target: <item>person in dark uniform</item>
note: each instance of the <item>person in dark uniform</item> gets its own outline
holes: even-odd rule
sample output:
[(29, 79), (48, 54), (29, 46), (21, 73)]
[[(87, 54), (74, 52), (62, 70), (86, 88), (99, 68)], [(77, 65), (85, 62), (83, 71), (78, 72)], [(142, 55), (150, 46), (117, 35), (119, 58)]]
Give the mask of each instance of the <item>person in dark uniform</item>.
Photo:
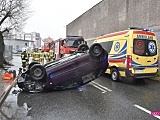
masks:
[(26, 49), (26, 54), (27, 56), (26, 59), (27, 57), (26, 62), (26, 67), (28, 70), (29, 62), (30, 54), (29, 49)]
[(22, 67), (22, 71), (25, 72), (27, 68), (26, 64), (27, 60), (27, 57), (26, 48), (24, 48), (23, 46), (21, 55)]

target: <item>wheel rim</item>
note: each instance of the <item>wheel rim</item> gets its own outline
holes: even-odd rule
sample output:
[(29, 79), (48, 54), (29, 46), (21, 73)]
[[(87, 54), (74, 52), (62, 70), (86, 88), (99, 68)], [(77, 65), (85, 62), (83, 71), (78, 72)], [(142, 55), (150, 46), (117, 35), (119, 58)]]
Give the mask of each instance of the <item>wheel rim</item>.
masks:
[(114, 70), (112, 74), (112, 78), (115, 82), (117, 79), (118, 73), (115, 71)]
[(38, 77), (42, 75), (42, 70), (40, 68), (36, 68), (33, 73), (34, 75), (34, 76)]
[(82, 47), (82, 51), (86, 51), (86, 47)]
[(93, 51), (95, 54), (99, 54), (100, 52), (100, 48), (97, 46), (95, 46), (93, 50)]

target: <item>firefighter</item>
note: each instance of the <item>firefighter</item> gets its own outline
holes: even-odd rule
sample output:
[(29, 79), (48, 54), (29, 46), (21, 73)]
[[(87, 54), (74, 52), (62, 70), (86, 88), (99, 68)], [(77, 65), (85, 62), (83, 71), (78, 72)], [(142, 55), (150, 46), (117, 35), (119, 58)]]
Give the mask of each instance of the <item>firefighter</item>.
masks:
[(39, 48), (40, 58), (40, 64), (43, 65), (44, 63), (44, 53), (42, 51), (41, 47)]
[(30, 55), (30, 57), (33, 57), (34, 49), (35, 48), (31, 48)]
[(54, 52), (52, 48), (49, 52), (49, 60), (50, 62), (54, 60)]
[(33, 57), (32, 55), (32, 61), (36, 61), (36, 62), (40, 63), (40, 54), (37, 47), (34, 49)]
[(50, 60), (49, 59), (49, 52), (44, 52), (44, 56), (47, 64)]
[(23, 46), (21, 55), (22, 67), (22, 71), (25, 72), (27, 68), (26, 64), (27, 60), (26, 48), (24, 47)]

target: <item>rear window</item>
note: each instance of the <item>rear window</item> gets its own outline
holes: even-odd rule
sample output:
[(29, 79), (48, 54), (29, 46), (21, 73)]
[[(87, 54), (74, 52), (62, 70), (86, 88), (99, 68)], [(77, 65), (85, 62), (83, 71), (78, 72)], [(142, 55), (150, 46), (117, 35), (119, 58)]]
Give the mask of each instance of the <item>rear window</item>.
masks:
[(153, 56), (157, 54), (157, 49), (156, 42), (154, 40), (140, 39), (134, 39), (133, 48), (133, 53), (137, 55), (144, 56)]

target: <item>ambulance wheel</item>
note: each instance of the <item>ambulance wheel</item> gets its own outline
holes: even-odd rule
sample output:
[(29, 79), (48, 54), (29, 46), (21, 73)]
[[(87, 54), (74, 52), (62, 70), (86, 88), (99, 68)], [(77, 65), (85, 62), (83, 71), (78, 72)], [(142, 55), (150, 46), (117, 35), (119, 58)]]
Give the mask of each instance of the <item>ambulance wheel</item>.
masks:
[(104, 51), (104, 50), (100, 44), (96, 43), (94, 44), (92, 44), (89, 50), (90, 55), (94, 57), (98, 57), (101, 56), (102, 53), (103, 55)]
[(119, 81), (119, 73), (117, 69), (116, 68), (112, 68), (111, 71), (111, 77), (112, 81), (116, 81), (115, 82)]
[(33, 65), (37, 64), (41, 64), (35, 61), (34, 61), (30, 63), (28, 67), (29, 70)]
[(40, 81), (41, 80), (45, 77), (46, 73), (45, 69), (42, 65), (38, 64), (33, 65), (30, 69), (29, 74), (31, 78), (32, 79), (36, 81)]

